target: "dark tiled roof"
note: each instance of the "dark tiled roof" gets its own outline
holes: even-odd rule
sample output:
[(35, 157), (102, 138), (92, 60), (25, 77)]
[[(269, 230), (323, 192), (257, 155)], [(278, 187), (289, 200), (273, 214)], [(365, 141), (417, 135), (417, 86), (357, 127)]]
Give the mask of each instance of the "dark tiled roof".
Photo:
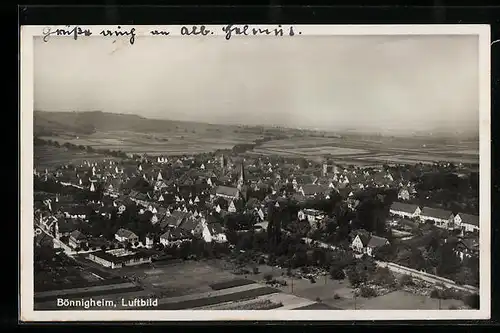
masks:
[(372, 236), (369, 241), (367, 246), (373, 248), (381, 247), (381, 246), (385, 245), (388, 241), (387, 239), (382, 237), (376, 236)]
[(329, 188), (324, 186), (311, 184), (307, 184), (309, 185), (303, 185), (302, 188), (304, 195), (311, 195), (323, 193), (327, 193), (329, 189)]
[(207, 226), (209, 230), (211, 235), (214, 235), (223, 233), (223, 231), (222, 227), (220, 223), (210, 223), (212, 224), (208, 224)]
[(462, 213), (457, 214), (461, 217), (462, 221), (462, 223), (469, 224), (476, 226), (479, 226), (479, 216), (475, 215), (468, 214)]
[(412, 213), (414, 213), (418, 206), (413, 204), (408, 204), (399, 202), (395, 202), (391, 205), (390, 210), (401, 212)]
[(83, 233), (78, 230), (75, 230), (70, 233), (70, 237), (71, 237), (77, 240), (82, 240), (86, 239), (86, 237)]
[(161, 239), (168, 239), (166, 240), (173, 241), (178, 240), (187, 239), (191, 238), (191, 235), (184, 230), (180, 228), (169, 228), (165, 233), (160, 236)]
[(430, 217), (442, 219), (449, 219), (453, 212), (449, 211), (440, 209), (425, 207), (422, 210), (421, 216), (426, 217)]
[(116, 236), (117, 235), (121, 237), (125, 237), (128, 238), (137, 237), (137, 235), (131, 231), (126, 229), (121, 228), (116, 232)]
[(236, 196), (238, 192), (238, 189), (233, 187), (223, 186), (218, 186), (216, 189), (215, 193), (220, 195), (231, 196)]
[(198, 225), (199, 222), (201, 222), (197, 219), (189, 218), (191, 219), (186, 219), (178, 226), (182, 229), (189, 232), (193, 231)]

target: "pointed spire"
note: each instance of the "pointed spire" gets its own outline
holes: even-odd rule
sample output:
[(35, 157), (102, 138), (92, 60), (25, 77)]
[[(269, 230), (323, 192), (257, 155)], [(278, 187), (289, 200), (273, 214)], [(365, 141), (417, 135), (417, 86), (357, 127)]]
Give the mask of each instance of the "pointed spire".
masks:
[(163, 180), (163, 178), (161, 172), (161, 170), (158, 174), (157, 179), (158, 181)]

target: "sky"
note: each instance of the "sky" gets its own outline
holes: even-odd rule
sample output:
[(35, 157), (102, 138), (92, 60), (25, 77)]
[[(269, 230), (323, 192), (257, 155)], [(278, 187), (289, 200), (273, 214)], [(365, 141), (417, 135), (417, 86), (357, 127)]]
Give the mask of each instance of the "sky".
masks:
[(232, 38), (229, 42), (222, 37), (137, 37), (133, 46), (126, 39), (114, 41), (100, 37), (83, 38), (76, 41), (66, 37), (53, 37), (46, 43), (40, 38), (35, 38), (34, 53), (34, 109), (40, 111), (97, 111), (134, 114), (150, 118), (195, 121), (224, 124), (268, 125), (338, 131), (349, 129), (397, 134), (426, 131), (454, 132), (459, 131), (478, 131), (479, 105), (478, 36), (297, 36), (291, 37), (252, 37)]

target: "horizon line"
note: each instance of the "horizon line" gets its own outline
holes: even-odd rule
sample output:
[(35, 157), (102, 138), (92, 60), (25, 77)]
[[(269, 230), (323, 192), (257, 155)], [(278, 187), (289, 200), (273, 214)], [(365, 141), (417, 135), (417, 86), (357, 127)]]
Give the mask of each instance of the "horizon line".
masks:
[(466, 139), (471, 139), (472, 135), (475, 138), (479, 139), (479, 129), (477, 130), (452, 132), (448, 131), (443, 133), (442, 131), (436, 130), (437, 134), (432, 130), (417, 130), (408, 135), (394, 134), (395, 135), (383, 133), (386, 131), (390, 131), (390, 128), (380, 131), (374, 130), (367, 130), (365, 131), (354, 128), (338, 129), (325, 129), (306, 127), (293, 127), (282, 125), (271, 124), (267, 125), (261, 124), (254, 124), (250, 125), (241, 123), (214, 123), (192, 120), (184, 120), (168, 118), (160, 118), (143, 116), (136, 113), (130, 113), (114, 112), (98, 110), (73, 110), (61, 111), (33, 110), (33, 114), (37, 112), (46, 113), (98, 113), (129, 116), (135, 116), (142, 119), (151, 120), (192, 123), (216, 126), (231, 126), (255, 128), (273, 128), (293, 130), (321, 133), (321, 132), (339, 135), (350, 135), (354, 134), (375, 136), (390, 137), (429, 136), (437, 135), (436, 138), (441, 136), (450, 137), (456, 137), (457, 135), (464, 134), (468, 136)]

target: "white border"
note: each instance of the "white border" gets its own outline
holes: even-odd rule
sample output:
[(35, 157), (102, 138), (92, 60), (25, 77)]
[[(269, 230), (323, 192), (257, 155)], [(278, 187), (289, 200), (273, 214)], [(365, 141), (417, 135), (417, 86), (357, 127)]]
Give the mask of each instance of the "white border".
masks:
[[(33, 178), (32, 174), (33, 158), (33, 37), (43, 35), (44, 26), (21, 26), (21, 33), (21, 170), (21, 224), (20, 228), (21, 242), (20, 320), (49, 322), (54, 321), (190, 321), (277, 320), (281, 321), (296, 320), (312, 321), (329, 320), (367, 320), (486, 319), (490, 319), (490, 264), (490, 164), (490, 29), (489, 25), (295, 25), (295, 32), (301, 31), (301, 35), (296, 34), (293, 38), (302, 38), (309, 35), (458, 35), (466, 34), (479, 36), (479, 57), (480, 159), (480, 246), (480, 310), (320, 310), (226, 311), (180, 310), (168, 311), (34, 311), (33, 252)], [(135, 27), (137, 36), (148, 36), (152, 29), (166, 29), (171, 32), (169, 36), (180, 36), (180, 26), (121, 26), (122, 31)], [(96, 33), (102, 29), (113, 29), (117, 26), (79, 26), (83, 28), (91, 28), (94, 33), (92, 37), (79, 37), (82, 38), (102, 37)], [(215, 32), (214, 36), (224, 36), (221, 26), (205, 26)], [(249, 25), (253, 27), (274, 29), (277, 25)], [(231, 38), (264, 38), (249, 36), (234, 36)], [(140, 47), (141, 40), (137, 39), (132, 47)], [(65, 28), (64, 26), (57, 26), (50, 29)], [(169, 38), (159, 36), (155, 38)]]

